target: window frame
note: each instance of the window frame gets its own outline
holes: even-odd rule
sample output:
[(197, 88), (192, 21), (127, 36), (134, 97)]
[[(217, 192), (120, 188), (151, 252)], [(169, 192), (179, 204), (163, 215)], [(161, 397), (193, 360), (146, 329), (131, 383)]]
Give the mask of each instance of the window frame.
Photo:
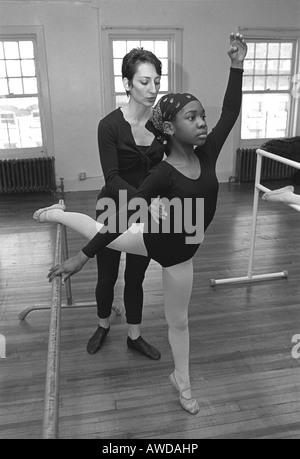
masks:
[(54, 144), (52, 122), (50, 104), (50, 96), (46, 56), (45, 47), (44, 30), (43, 26), (0, 26), (0, 40), (14, 41), (25, 40), (33, 41), (35, 56), (36, 73), (38, 88), (38, 95), (42, 135), (42, 146), (38, 147), (3, 149), (0, 150), (0, 158), (5, 159), (37, 157), (54, 156)]
[[(300, 34), (300, 29), (287, 29), (275, 28), (269, 29), (259, 28), (253, 29), (243, 28), (239, 27), (239, 33), (243, 34), (246, 41), (253, 42), (293, 42), (294, 46), (293, 49), (292, 64), (293, 68), (291, 73), (292, 77), (300, 71), (299, 66)], [(243, 91), (243, 94), (274, 93), (289, 93), (291, 98), (290, 103), (290, 110), (288, 116), (288, 123), (287, 136), (291, 137), (296, 135), (296, 128), (299, 117), (299, 107), (298, 100), (292, 96), (292, 85), (290, 91), (286, 90), (269, 91)], [(241, 139), (242, 119), (242, 109), (237, 124), (236, 123), (235, 135), (237, 145), (243, 148), (251, 147), (252, 148), (257, 148), (270, 139), (270, 138)]]
[(114, 77), (112, 43), (114, 41), (123, 41), (145, 40), (156, 41), (167, 40), (170, 44), (169, 69), (169, 92), (182, 92), (182, 29), (178, 28), (156, 28), (142, 27), (138, 28), (134, 27), (108, 27), (104, 26), (101, 28), (102, 36), (102, 56), (101, 60), (103, 64), (102, 67), (102, 82), (104, 90), (103, 109), (104, 113), (109, 113), (116, 109), (114, 83)]

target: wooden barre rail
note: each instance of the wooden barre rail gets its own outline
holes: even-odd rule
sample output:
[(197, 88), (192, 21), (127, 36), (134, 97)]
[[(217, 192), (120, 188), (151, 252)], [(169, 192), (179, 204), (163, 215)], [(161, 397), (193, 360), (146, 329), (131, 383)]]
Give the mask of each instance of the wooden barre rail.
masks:
[[(61, 276), (54, 278), (52, 285), (52, 291), (51, 312), (49, 333), (48, 354), (46, 380), (44, 413), (43, 432), (43, 439), (58, 439), (59, 401), (59, 390), (60, 368), (60, 345), (61, 323), (62, 282)], [(57, 228), (55, 258), (55, 265), (62, 263), (63, 255), (63, 226), (58, 223)]]

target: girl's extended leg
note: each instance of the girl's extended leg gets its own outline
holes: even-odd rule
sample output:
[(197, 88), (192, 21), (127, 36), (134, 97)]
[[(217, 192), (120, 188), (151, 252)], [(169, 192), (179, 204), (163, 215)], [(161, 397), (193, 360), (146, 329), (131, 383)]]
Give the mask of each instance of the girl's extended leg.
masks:
[(189, 339), (188, 316), (188, 310), (193, 284), (193, 259), (175, 266), (163, 269), (163, 282), (165, 302), (165, 313), (169, 328), (169, 340), (172, 350), (175, 366), (175, 370), (170, 377), (172, 384), (180, 391), (180, 400), (182, 407), (191, 413), (196, 414), (199, 410), (199, 406), (196, 400), (192, 398), (190, 386), (189, 371)]
[[(59, 208), (56, 205), (51, 208), (41, 209), (35, 213), (33, 218), (37, 221), (42, 222), (60, 223), (84, 236), (89, 240), (90, 240), (101, 230), (104, 225), (96, 221), (90, 217), (84, 214), (78, 213), (64, 212), (64, 210)], [(148, 256), (147, 250), (144, 243), (143, 236), (143, 232), (144, 224), (134, 224), (130, 229), (125, 232), (106, 247), (119, 251), (122, 251), (136, 255)]]

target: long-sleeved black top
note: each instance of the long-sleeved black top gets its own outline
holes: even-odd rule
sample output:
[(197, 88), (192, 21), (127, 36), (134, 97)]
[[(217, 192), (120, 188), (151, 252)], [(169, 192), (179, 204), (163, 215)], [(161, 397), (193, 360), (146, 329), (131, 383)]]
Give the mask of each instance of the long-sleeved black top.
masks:
[[(158, 196), (171, 200), (176, 197), (181, 199), (188, 198), (197, 199), (204, 198), (204, 230), (206, 230), (213, 219), (216, 209), (218, 191), (219, 187), (216, 175), (216, 163), (223, 145), (238, 117), (241, 105), (242, 89), (242, 70), (231, 68), (228, 84), (223, 103), (221, 116), (216, 125), (209, 134), (204, 145), (195, 149), (195, 153), (199, 160), (201, 167), (201, 173), (199, 179), (193, 180), (183, 175), (171, 165), (164, 161), (150, 171), (134, 197), (144, 198), (149, 203)], [(145, 244), (148, 251), (148, 255), (165, 267), (176, 265), (193, 257), (200, 244), (185, 244), (187, 233), (183, 230), (181, 234), (175, 234), (171, 231), (168, 235), (162, 232), (155, 234), (148, 232), (143, 235)], [(87, 245), (82, 251), (89, 257), (93, 257), (100, 250), (118, 237), (122, 233), (110, 233), (105, 231), (99, 232)], [(126, 209), (121, 209), (114, 218), (119, 222), (126, 212), (129, 218), (135, 211), (130, 212)]]

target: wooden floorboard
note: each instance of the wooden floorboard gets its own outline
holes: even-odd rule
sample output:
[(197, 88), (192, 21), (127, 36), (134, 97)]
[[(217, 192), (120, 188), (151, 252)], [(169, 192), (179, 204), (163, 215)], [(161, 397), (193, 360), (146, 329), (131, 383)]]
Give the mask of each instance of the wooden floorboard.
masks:
[[(68, 439), (200, 439), (204, 438), (261, 439), (300, 439), (300, 360), (292, 357), (292, 336), (300, 333), (299, 281), (300, 277), (300, 214), (280, 204), (260, 202), (255, 257), (255, 274), (289, 270), (288, 278), (251, 284), (210, 287), (209, 280), (246, 275), (248, 259), (253, 197), (253, 184), (222, 184), (216, 216), (195, 259), (194, 287), (190, 307), (191, 363), (192, 386), (201, 408), (198, 416), (191, 416), (182, 410), (168, 380), (172, 367), (172, 357), (167, 337), (167, 328), (164, 316), (161, 268), (152, 261), (145, 282), (145, 303), (142, 335), (162, 351), (162, 359), (158, 362), (148, 360), (126, 348), (127, 329), (124, 316), (116, 317), (103, 349), (93, 357), (86, 353), (86, 344), (97, 324), (95, 307), (62, 311), (59, 436)], [(0, 359), (0, 439), (38, 439), (42, 437), (43, 414), (50, 311), (33, 311), (24, 322), (18, 320), (18, 313), (37, 303), (50, 304), (52, 290), (45, 277), (54, 258), (56, 226), (35, 224), (32, 220), (33, 210), (58, 201), (52, 195), (0, 196), (0, 333), (7, 338), (7, 359)], [(96, 265), (94, 259), (71, 281), (74, 300), (95, 303)], [(93, 217), (97, 192), (66, 193), (66, 203), (69, 211), (83, 211)], [(70, 257), (86, 243), (83, 238), (68, 230)], [(115, 302), (122, 303), (124, 261), (122, 262)], [(265, 184), (274, 188), (284, 184)]]

